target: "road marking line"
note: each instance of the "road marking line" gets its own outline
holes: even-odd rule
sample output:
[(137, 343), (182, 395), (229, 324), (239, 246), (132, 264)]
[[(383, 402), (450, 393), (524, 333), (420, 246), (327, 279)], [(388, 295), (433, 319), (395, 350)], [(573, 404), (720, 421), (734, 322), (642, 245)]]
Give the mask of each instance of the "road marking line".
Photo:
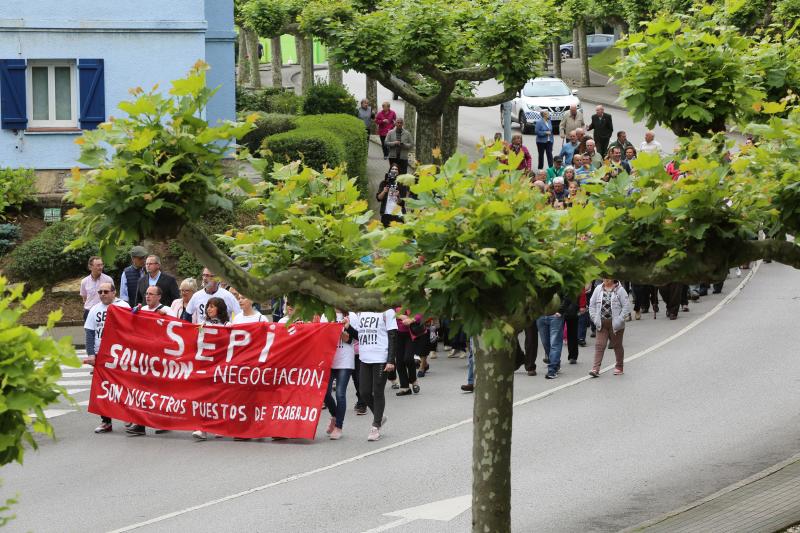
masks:
[(46, 418), (50, 419), (70, 413), (75, 411), (70, 409), (45, 409), (43, 412)]
[(88, 406), (89, 404), (89, 400), (87, 400), (85, 401), (77, 402), (77, 405), (80, 406)]
[[(472, 423), (472, 417), (416, 436), (318, 468), (286, 477), (276, 481), (212, 500), (114, 530), (108, 533), (123, 533), (168, 520), (189, 513), (266, 490), (270, 488), (298, 480), (333, 469), (431, 437), (447, 432)], [(653, 346), (637, 353), (625, 359), (626, 362), (637, 359), (664, 345), (692, 329), (717, 312), (728, 302), (741, 292), (742, 288), (750, 281), (762, 262), (759, 261), (737, 287), (709, 311), (676, 333)], [(549, 396), (558, 391), (578, 384), (592, 378), (588, 375), (549, 390), (515, 402), (514, 406), (520, 406)], [(606, 372), (614, 367), (613, 363), (600, 371)]]
[(67, 394), (71, 394), (69, 395), (75, 394), (86, 391), (91, 390), (88, 388), (77, 388), (75, 389), (66, 389)]
[(65, 386), (76, 385), (91, 385), (92, 381), (93, 380), (60, 380), (56, 383), (59, 385)]
[(93, 375), (89, 372), (79, 371), (75, 372), (62, 372), (62, 376), (63, 378), (84, 377), (89, 377)]

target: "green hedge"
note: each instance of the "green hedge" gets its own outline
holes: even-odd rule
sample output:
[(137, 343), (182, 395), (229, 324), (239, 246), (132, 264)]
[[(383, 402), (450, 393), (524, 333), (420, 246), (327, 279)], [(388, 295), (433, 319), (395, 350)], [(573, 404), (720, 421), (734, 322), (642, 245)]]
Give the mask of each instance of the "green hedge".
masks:
[(0, 219), (6, 220), (6, 212), (12, 210), (17, 211), (21, 208), (23, 203), (34, 198), (36, 193), (35, 186), (35, 174), (33, 169), (23, 168), (0, 168)]
[(345, 88), (342, 85), (323, 82), (316, 82), (309, 89), (304, 96), (303, 109), (303, 115), (334, 114), (344, 114), (356, 116), (356, 109), (358, 105), (354, 96)]
[(299, 115), (303, 107), (304, 99), (291, 91), (286, 91), (280, 88), (275, 88), (269, 87), (261, 89), (243, 89), (237, 86), (236, 95), (236, 108), (237, 112), (257, 112)]
[(292, 115), (258, 112), (259, 117), (255, 123), (255, 128), (249, 132), (239, 140), (239, 144), (248, 148), (252, 155), (257, 156), (265, 137), (292, 130), (297, 127), (296, 117)]
[[(97, 247), (92, 245), (64, 252), (64, 248), (75, 238), (73, 225), (68, 219), (51, 225), (30, 240), (17, 246), (7, 257), (5, 272), (13, 281), (24, 281), (36, 286), (49, 286), (64, 280), (88, 274), (87, 263), (90, 256), (99, 255)], [(106, 264), (104, 271), (117, 281), (121, 271), (129, 264), (130, 260), (125, 250), (115, 257), (113, 264)]]
[(320, 171), (324, 166), (335, 167), (346, 162), (349, 177), (358, 177), (358, 186), (366, 198), (368, 180), (366, 169), (368, 146), (363, 122), (356, 117), (342, 114), (333, 115), (310, 115), (297, 117), (297, 129), (266, 137), (262, 145), (263, 152), (268, 161), (265, 175), (267, 179), (275, 162), (283, 164), (302, 158), (305, 165)]

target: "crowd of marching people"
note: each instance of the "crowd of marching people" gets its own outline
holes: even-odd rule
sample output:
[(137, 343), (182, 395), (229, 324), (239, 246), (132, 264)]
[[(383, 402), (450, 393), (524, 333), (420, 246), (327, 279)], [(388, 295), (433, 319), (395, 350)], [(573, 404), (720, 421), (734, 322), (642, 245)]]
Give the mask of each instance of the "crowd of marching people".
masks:
[[(457, 317), (425, 317), (416, 310), (398, 307), (380, 312), (349, 312), (340, 309), (332, 319), (344, 325), (333, 360), (324, 404), (330, 416), (325, 432), (332, 441), (342, 438), (349, 382), (354, 382), (356, 401), (353, 408), (356, 415), (373, 415), (367, 440), (378, 441), (386, 424), (386, 387), (398, 397), (415, 396), (422, 392), (421, 382), (431, 370), (432, 361), (438, 357), (440, 341), (448, 349), (446, 357), (467, 359), (467, 383), (461, 386), (463, 392), (475, 391), (475, 339), (468, 338), (458, 325)], [(577, 363), (580, 347), (587, 347), (587, 335), (595, 341), (590, 376), (599, 377), (605, 352), (612, 348), (615, 356), (614, 375), (624, 374), (624, 335), (626, 323), (649, 316), (659, 317), (659, 294), (668, 319), (676, 320), (679, 312), (688, 312), (689, 302), (712, 291), (721, 292), (723, 279), (712, 285), (687, 286), (676, 282), (660, 286), (630, 284), (622, 280), (598, 279), (587, 285), (579, 294), (561, 294), (561, 307), (551, 315), (531, 318), (516, 349), (517, 364), (530, 376), (537, 376), (537, 355), (541, 344), (546, 379), (556, 379), (560, 373), (563, 347), (566, 341), (568, 365)], [(284, 299), (260, 307), (234, 288), (225, 285), (207, 268), (203, 269), (200, 286), (193, 277), (180, 282), (162, 270), (160, 258), (138, 245), (130, 250), (131, 264), (124, 270), (118, 284), (103, 272), (102, 258), (91, 257), (88, 264), (90, 273), (81, 283), (88, 364), (94, 364), (102, 337), (109, 306), (169, 316), (200, 325), (228, 325), (264, 322), (294, 323), (293, 306)], [(601, 177), (606, 182), (622, 172), (633, 173), (637, 152), (662, 152), (653, 132), (648, 131), (637, 149), (622, 130), (614, 134), (612, 118), (600, 105), (587, 124), (580, 110), (573, 106), (565, 115), (556, 130), (545, 111), (535, 125), (538, 160), (534, 171), (533, 158), (519, 133), (502, 145), (505, 157), (521, 156), (518, 169), (529, 175), (533, 186), (541, 190), (555, 209), (570, 209), (582, 185), (601, 167), (607, 169)], [(368, 132), (374, 121), (389, 168), (377, 191), (383, 225), (402, 223), (410, 190), (396, 179), (408, 171), (408, 155), (413, 149), (413, 137), (386, 101), (378, 114), (373, 114), (364, 100), (358, 115), (363, 116)], [(95, 434), (113, 431), (111, 418), (102, 417)], [(144, 426), (126, 423), (126, 432), (133, 436), (147, 434)], [(553, 156), (554, 135), (561, 136), (561, 150)], [(206, 431), (193, 431), (196, 440), (208, 439)], [(502, 143), (499, 133), (494, 140)]]

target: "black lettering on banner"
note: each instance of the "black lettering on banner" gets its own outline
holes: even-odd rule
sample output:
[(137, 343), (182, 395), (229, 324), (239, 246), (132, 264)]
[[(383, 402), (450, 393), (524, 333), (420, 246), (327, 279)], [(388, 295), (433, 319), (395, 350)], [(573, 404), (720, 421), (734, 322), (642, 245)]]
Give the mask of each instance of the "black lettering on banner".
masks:
[(201, 304), (198, 306), (199, 312), (199, 319), (202, 321), (204, 319), (205, 315), (205, 304)]

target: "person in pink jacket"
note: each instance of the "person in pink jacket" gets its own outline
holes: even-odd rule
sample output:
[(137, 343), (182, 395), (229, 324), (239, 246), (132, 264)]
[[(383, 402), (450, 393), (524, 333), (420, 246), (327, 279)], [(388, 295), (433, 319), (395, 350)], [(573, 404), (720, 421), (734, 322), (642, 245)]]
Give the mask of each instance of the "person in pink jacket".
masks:
[(394, 129), (397, 116), (395, 112), (390, 109), (390, 102), (382, 102), (382, 109), (375, 115), (375, 122), (377, 126), (385, 160), (388, 159), (389, 151), (385, 143), (386, 137), (391, 130)]

